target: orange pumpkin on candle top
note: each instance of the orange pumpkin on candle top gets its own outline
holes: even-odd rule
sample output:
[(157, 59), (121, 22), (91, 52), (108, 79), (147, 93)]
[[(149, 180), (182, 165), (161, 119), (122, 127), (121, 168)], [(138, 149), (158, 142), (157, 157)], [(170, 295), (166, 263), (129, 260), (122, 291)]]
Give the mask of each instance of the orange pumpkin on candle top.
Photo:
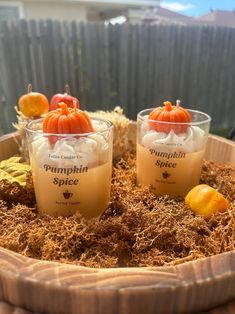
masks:
[(59, 103), (59, 108), (48, 113), (43, 122), (43, 132), (51, 134), (76, 134), (89, 133), (94, 131), (94, 130), (89, 117), (86, 112), (80, 110), (76, 108), (76, 103), (74, 108), (69, 108), (66, 104), (62, 102), (63, 103)]
[[(188, 111), (184, 108), (180, 106), (180, 101), (177, 101), (177, 102), (176, 106), (173, 106), (171, 102), (167, 101), (165, 101), (163, 107), (159, 107), (155, 108), (149, 115), (148, 118), (149, 120), (153, 120), (155, 121), (150, 121), (148, 122), (151, 129), (153, 129), (158, 132), (161, 132), (168, 133), (172, 130), (177, 134), (181, 133), (185, 133), (187, 130), (191, 121), (191, 117)], [(185, 124), (180, 124), (180, 123), (184, 123)], [(159, 122), (161, 123), (156, 123)]]

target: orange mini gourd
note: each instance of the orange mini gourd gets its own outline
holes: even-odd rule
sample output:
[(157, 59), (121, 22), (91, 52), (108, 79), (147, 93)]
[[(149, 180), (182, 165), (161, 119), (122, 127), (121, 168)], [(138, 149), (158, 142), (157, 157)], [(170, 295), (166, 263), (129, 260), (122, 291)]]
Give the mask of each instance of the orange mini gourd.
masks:
[(94, 131), (94, 130), (89, 117), (86, 112), (80, 110), (76, 108), (68, 108), (67, 104), (63, 103), (59, 103), (60, 108), (49, 112), (45, 118), (43, 122), (43, 132), (51, 134), (76, 134), (89, 133)]
[(34, 118), (39, 117), (48, 112), (49, 108), (49, 104), (48, 100), (45, 95), (37, 92), (33, 92), (32, 89), (32, 84), (28, 84), (28, 93), (24, 95), (21, 96), (18, 102), (19, 109), (22, 114), (26, 117), (29, 118)]
[[(180, 105), (180, 101), (177, 101), (177, 102), (176, 106), (173, 106), (171, 102), (167, 101), (163, 103), (165, 106), (156, 108), (149, 114), (148, 118), (149, 120), (153, 120), (155, 121), (150, 121), (148, 122), (151, 129), (153, 129), (159, 132), (169, 133), (172, 130), (177, 134), (186, 132), (189, 126), (190, 125), (186, 124), (191, 122), (191, 117), (188, 111), (182, 107)], [(183, 124), (176, 124), (178, 123), (185, 123)]]
[(217, 190), (205, 184), (200, 184), (191, 189), (188, 193), (185, 198), (185, 202), (195, 213), (203, 216), (207, 218), (208, 217), (217, 212), (222, 212), (228, 209), (228, 208), (230, 204), (228, 200), (219, 192), (222, 187), (222, 183), (221, 185)]

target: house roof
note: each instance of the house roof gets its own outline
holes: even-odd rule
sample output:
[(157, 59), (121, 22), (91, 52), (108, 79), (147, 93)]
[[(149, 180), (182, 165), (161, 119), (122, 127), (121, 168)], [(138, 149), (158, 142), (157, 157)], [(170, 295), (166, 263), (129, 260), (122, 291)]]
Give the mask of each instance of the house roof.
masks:
[(73, 2), (82, 2), (106, 4), (117, 4), (128, 5), (145, 6), (154, 6), (158, 4), (159, 4), (159, 0), (88, 0), (84, 1), (80, 0), (73, 0)]
[(216, 10), (214, 11), (212, 11), (209, 13), (199, 17), (198, 18), (197, 20), (205, 22), (207, 22), (211, 25), (226, 26), (235, 27), (235, 11)]
[[(66, 3), (64, 2), (71, 3), (75, 3), (73, 4), (79, 3), (89, 5), (109, 5), (128, 6), (154, 6), (159, 5), (160, 0), (50, 0), (51, 3), (59, 2)], [(20, 1), (27, 2), (48, 2), (48, 0), (22, 0)], [(10, 1), (16, 1), (14, 0), (7, 0)]]
[(160, 16), (164, 18), (166, 18), (170, 20), (172, 19), (174, 21), (185, 21), (183, 22), (194, 20), (191, 17), (175, 12), (167, 9), (160, 6), (159, 6), (154, 9), (156, 15)]
[[(129, 6), (127, 5), (136, 6), (155, 6), (159, 4), (160, 0), (52, 0), (49, 2), (60, 2), (79, 3), (86, 4), (88, 5), (93, 4), (108, 5), (112, 4), (117, 5), (122, 5)], [(37, 2), (48, 2), (48, 0), (37, 0)], [(22, 0), (24, 1), (31, 2), (35, 2), (35, 0)], [(9, 0), (11, 1), (13, 0)]]
[(90, 13), (94, 12), (98, 13), (102, 20), (108, 20), (115, 17), (123, 15), (131, 8), (136, 9), (134, 8), (140, 9), (157, 7), (155, 6), (159, 5), (160, 0), (84, 0), (72, 0), (73, 2), (82, 3), (87, 7)]
[(171, 24), (192, 25), (201, 25), (220, 26), (235, 27), (235, 11), (228, 11), (220, 10), (212, 11), (205, 15), (196, 18), (184, 15), (164, 8), (159, 5), (153, 8), (147, 9), (144, 11), (142, 10), (143, 13), (141, 17), (141, 21), (149, 21), (155, 23)]
[(146, 21), (150, 21), (158, 23), (165, 23), (170, 24), (172, 23), (186, 25), (190, 25), (195, 23), (195, 21), (192, 17), (181, 14), (164, 8), (160, 6), (157, 6), (153, 8), (148, 10), (143, 11), (142, 20)]

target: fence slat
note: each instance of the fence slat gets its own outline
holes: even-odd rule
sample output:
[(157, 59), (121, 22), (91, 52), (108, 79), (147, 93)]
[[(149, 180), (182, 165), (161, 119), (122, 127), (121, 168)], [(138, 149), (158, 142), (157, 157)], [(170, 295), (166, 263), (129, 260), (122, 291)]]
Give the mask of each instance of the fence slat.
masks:
[(131, 25), (127, 24), (119, 25), (96, 23), (62, 22), (49, 20), (34, 21), (21, 20), (12, 22), (0, 21), (0, 105), (2, 112), (0, 119), (0, 134), (6, 133), (12, 130), (11, 124), (16, 118), (14, 107), (17, 103), (19, 96), (25, 93), (27, 84), (32, 83), (35, 89), (47, 95), (49, 100), (53, 94), (64, 91), (65, 84), (70, 84), (72, 94), (79, 97), (83, 109), (92, 110), (111, 110), (116, 106), (121, 105), (129, 118), (136, 119), (137, 112), (145, 108), (160, 105), (162, 101), (180, 99), (187, 107), (204, 111), (213, 116), (212, 128), (222, 128), (234, 126), (235, 114), (235, 107), (233, 103), (235, 98), (235, 29), (203, 26), (155, 25)]

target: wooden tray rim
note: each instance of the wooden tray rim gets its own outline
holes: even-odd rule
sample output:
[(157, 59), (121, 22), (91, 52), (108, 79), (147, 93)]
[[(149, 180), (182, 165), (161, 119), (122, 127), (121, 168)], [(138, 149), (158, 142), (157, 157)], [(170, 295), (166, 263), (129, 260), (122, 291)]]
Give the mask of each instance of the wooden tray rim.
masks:
[[(0, 299), (8, 302), (16, 306), (25, 307), (31, 310), (40, 311), (48, 299), (45, 293), (53, 295), (63, 294), (76, 296), (79, 298), (79, 302), (83, 302), (81, 298), (84, 294), (97, 299), (102, 305), (107, 299), (107, 294), (112, 302), (123, 302), (127, 298), (130, 302), (135, 299), (146, 295), (150, 298), (152, 302), (159, 302), (163, 292), (168, 294), (174, 299), (175, 313), (181, 312), (183, 300), (181, 296), (186, 294), (189, 298), (191, 303), (188, 307), (186, 311), (205, 310), (235, 299), (235, 290), (233, 287), (235, 280), (235, 250), (228, 252), (188, 262), (175, 266), (147, 267), (98, 269), (55, 262), (38, 260), (27, 257), (6, 249), (0, 247)], [(24, 287), (25, 291), (32, 295), (34, 301), (30, 301), (26, 293), (9, 294), (9, 289), (16, 284), (19, 287)], [(44, 302), (41, 305), (35, 301), (35, 296), (39, 293), (39, 289), (43, 289)], [(18, 137), (18, 133), (14, 132), (0, 137), (0, 143), (13, 137)], [(235, 142), (214, 135), (210, 135), (211, 138), (215, 138), (235, 147)], [(191, 300), (195, 292), (200, 301)], [(208, 298), (205, 300), (205, 288), (210, 292)], [(50, 301), (54, 307), (56, 300), (54, 297)], [(165, 300), (163, 305), (167, 306), (167, 300)], [(50, 308), (48, 313), (53, 313)], [(89, 305), (85, 308), (89, 310)], [(213, 296), (214, 289), (216, 292)]]

